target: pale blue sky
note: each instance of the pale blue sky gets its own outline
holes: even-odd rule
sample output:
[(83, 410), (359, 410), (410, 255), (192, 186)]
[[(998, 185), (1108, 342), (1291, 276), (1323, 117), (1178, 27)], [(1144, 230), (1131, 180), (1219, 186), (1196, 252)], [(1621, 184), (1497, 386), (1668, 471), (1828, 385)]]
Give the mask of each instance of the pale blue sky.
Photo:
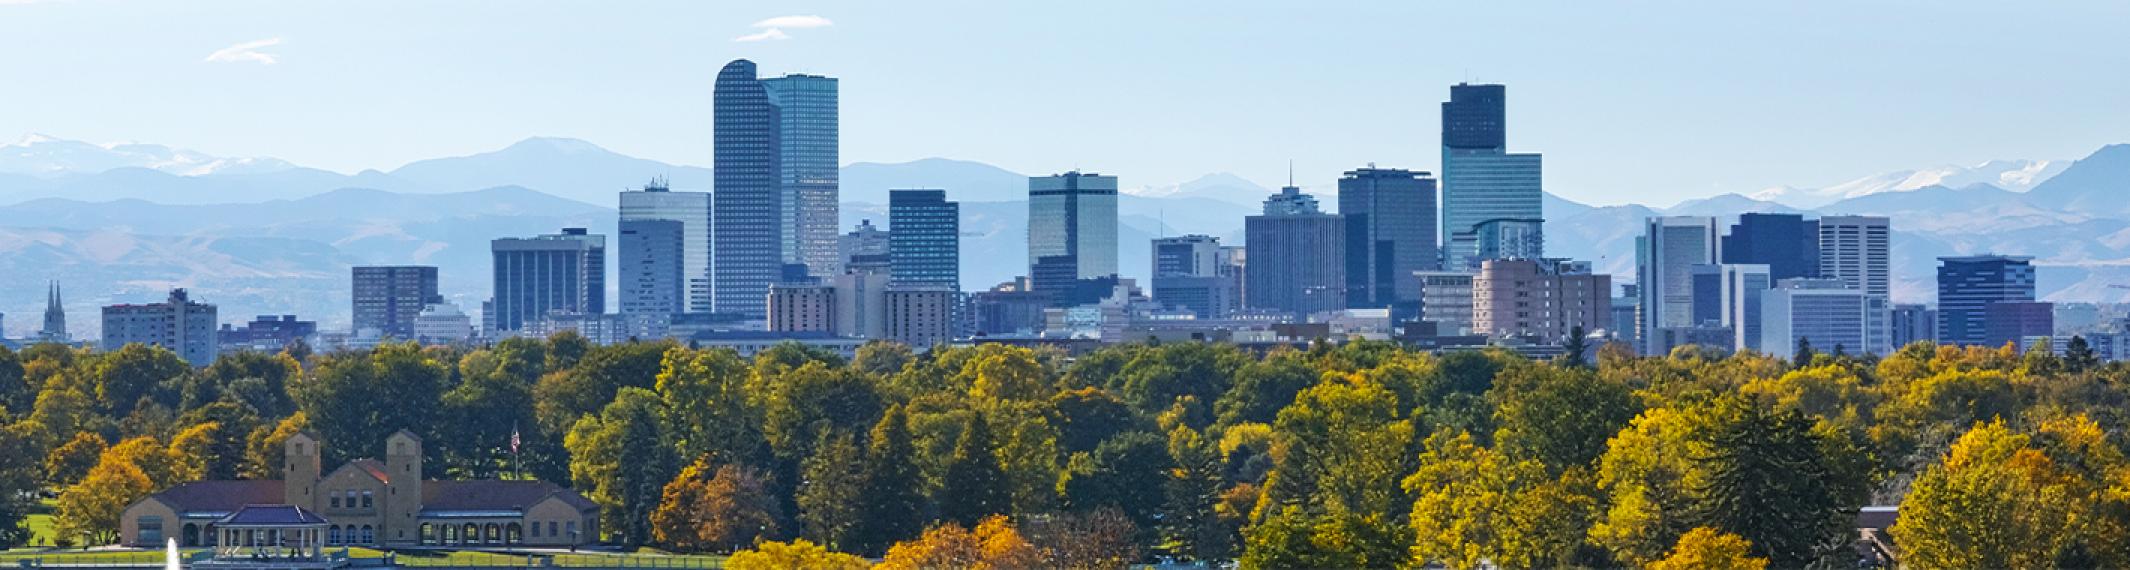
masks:
[[(1467, 78), (1510, 85), (1510, 147), (1547, 154), (1547, 189), (1579, 201), (1668, 204), (1684, 198), (1777, 185), (1820, 186), (1888, 170), (2007, 158), (2077, 158), (2104, 144), (2130, 139), (2130, 2), (1586, 2), (955, 2), (317, 1), (0, 0), (0, 140), (35, 132), (93, 141), (141, 140), (229, 155), (267, 155), (334, 170), (387, 169), (418, 158), (481, 152), (533, 135), (579, 137), (631, 155), (697, 165), (710, 162), (710, 87), (715, 70), (730, 58), (751, 57), (767, 73), (816, 72), (842, 78), (844, 161), (898, 161), (933, 156), (978, 160), (1029, 173), (1081, 168), (1122, 175), (1126, 186), (1176, 183), (1208, 172), (1231, 171), (1271, 186), (1293, 158), (1305, 186), (1326, 186), (1340, 170), (1366, 163), (1435, 170), (1438, 105), (1450, 84)], [(791, 39), (736, 43), (758, 20), (816, 14), (833, 26), (782, 30)], [(206, 61), (218, 49), (279, 38), (254, 55)]]

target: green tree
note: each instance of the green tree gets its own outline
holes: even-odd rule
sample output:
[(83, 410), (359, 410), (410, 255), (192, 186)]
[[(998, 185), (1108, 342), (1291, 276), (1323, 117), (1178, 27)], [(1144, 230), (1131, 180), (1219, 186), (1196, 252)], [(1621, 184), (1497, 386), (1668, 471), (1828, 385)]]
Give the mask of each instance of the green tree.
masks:
[(1190, 559), (1211, 561), (1233, 558), (1238, 538), (1234, 520), (1221, 516), (1220, 508), (1226, 479), (1226, 466), (1217, 441), (1209, 440), (1187, 426), (1177, 426), (1168, 433), (1167, 449), (1173, 468), (1168, 470), (1164, 483), (1165, 502), (1160, 524), (1161, 536), (1172, 546), (1171, 553)]
[(522, 444), (529, 432), (533, 438), (541, 437), (540, 426), (528, 413), (534, 408), (533, 384), (524, 376), (531, 364), (525, 361), (525, 355), (505, 352), (478, 351), (460, 359), (461, 382), (443, 394), (441, 402), (444, 415), (453, 436), (441, 442), (449, 465), (453, 470), (470, 477), (493, 478), (516, 467), (510, 464), (513, 432)]
[(95, 394), (102, 410), (114, 415), (134, 408), (142, 398), (151, 398), (166, 406), (174, 406), (177, 402), (166, 394), (158, 394), (160, 387), (181, 377), (190, 371), (190, 367), (174, 353), (164, 348), (138, 344), (129, 344), (98, 358), (95, 372)]
[(1076, 511), (1090, 511), (1103, 507), (1115, 508), (1127, 514), (1139, 528), (1152, 530), (1165, 499), (1164, 487), (1152, 483), (1165, 480), (1174, 464), (1168, 454), (1166, 438), (1147, 432), (1132, 432), (1111, 438), (1083, 457), (1084, 461), (1076, 459), (1063, 486), (1067, 507)]
[(988, 423), (979, 415), (972, 415), (964, 426), (946, 470), (943, 487), (940, 491), (939, 502), (942, 518), (965, 525), (972, 525), (990, 515), (1006, 513), (1011, 503), (1010, 489), (996, 452)]
[(0, 417), (4, 417), (8, 411), (19, 414), (27, 412), (33, 407), (37, 391), (29, 382), (19, 353), (0, 346)]
[(324, 447), (329, 465), (347, 460), (367, 449), (362, 442), (382, 442), (389, 434), (405, 429), (435, 440), (440, 406), (412, 404), (440, 401), (450, 376), (449, 368), (413, 343), (387, 343), (367, 352), (350, 352), (320, 357), (312, 372), (292, 388), (299, 408), (307, 416), (309, 425), (327, 442), (347, 442)]
[(766, 439), (763, 433), (763, 414), (747, 394), (748, 364), (729, 349), (694, 350), (676, 349), (667, 352), (657, 380), (657, 389), (665, 403), (666, 423), (683, 458), (708, 456), (715, 462), (757, 464), (768, 460)]
[[(1843, 444), (1823, 442), (1810, 421), (1794, 410), (1772, 411), (1734, 401), (1726, 421), (1713, 431), (1707, 455), (1698, 458), (1697, 475), (1686, 485), (1694, 505), (1689, 517), (1697, 524), (1739, 535), (1752, 543), (1754, 554), (1782, 568), (1801, 567), (1847, 545), (1843, 537), (1854, 533), (1853, 511), (1868, 499), (1869, 484), (1862, 469), (1845, 468), (1863, 463), (1861, 450)], [(1848, 457), (1830, 457), (1828, 452), (1846, 453)]]
[(859, 347), (851, 366), (861, 371), (884, 378), (896, 375), (916, 359), (911, 347), (897, 342), (881, 341), (871, 341)]
[(1561, 363), (1566, 368), (1584, 368), (1588, 366), (1587, 353), (1589, 349), (1587, 333), (1581, 325), (1576, 325), (1571, 328), (1570, 334), (1565, 342)]
[(861, 511), (853, 550), (868, 554), (882, 553), (893, 543), (911, 538), (930, 521), (930, 507), (924, 494), (924, 478), (915, 462), (915, 452), (905, 413), (899, 405), (888, 409), (871, 431), (866, 455), (863, 486), (858, 501)]
[(859, 441), (851, 435), (834, 430), (823, 431), (814, 448), (814, 452), (804, 460), (796, 496), (800, 522), (804, 524), (805, 534), (831, 549), (846, 550), (855, 545), (862, 517), (866, 514), (863, 494), (866, 490), (867, 462)]
[(1059, 447), (1065, 454), (1091, 451), (1100, 443), (1118, 434), (1142, 426), (1139, 416), (1123, 401), (1105, 390), (1090, 387), (1056, 393), (1049, 400), (1050, 414), (1059, 432)]
[(2067, 372), (2075, 374), (2082, 373), (2098, 367), (2101, 361), (2087, 340), (2082, 336), (2074, 335), (2067, 343), (2065, 353), (2062, 359)]
[(660, 402), (656, 394), (640, 388), (625, 388), (596, 416), (588, 416), (578, 421), (566, 438), (565, 444), (571, 454), (571, 474), (577, 488), (588, 491), (587, 496), (602, 506), (602, 528), (622, 544), (636, 546), (651, 539), (649, 515), (659, 505), (664, 489), (676, 470), (672, 446), (662, 432)]
[(1216, 419), (1220, 425), (1233, 425), (1241, 423), (1272, 423), (1276, 418), (1279, 410), (1292, 403), (1299, 392), (1316, 383), (1319, 373), (1308, 365), (1302, 354), (1292, 351), (1277, 351), (1261, 360), (1244, 364), (1236, 373), (1233, 387), (1221, 395), (1215, 403)]
[(1578, 566), (1576, 559), (1594, 509), (1594, 500), (1553, 479), (1546, 466), (1533, 459), (1519, 459), (1476, 445), (1468, 434), (1439, 432), (1428, 439), (1418, 470), (1402, 484), (1416, 498), (1410, 513), (1415, 540), (1411, 549), (1414, 565), (1440, 563), (1453, 568), (1475, 568), (1487, 563), (1514, 568)]
[(663, 367), (664, 354), (677, 346), (670, 341), (650, 342), (633, 342), (579, 349), (578, 344), (584, 340), (571, 331), (551, 338), (547, 353), (547, 372), (534, 386), (534, 415), (543, 430), (553, 434), (565, 431), (581, 416), (597, 412), (625, 388), (652, 388)]
[(858, 433), (868, 429), (874, 424), (885, 407), (884, 398), (870, 377), (844, 368), (831, 368), (817, 361), (810, 361), (788, 373), (776, 384), (770, 387), (764, 408), (764, 435), (778, 457), (791, 461), (797, 461), (811, 454), (811, 446), (827, 430), (842, 430), (846, 433)]
[(1604, 452), (1606, 441), (1629, 423), (1640, 408), (1629, 386), (1572, 368), (1526, 365), (1505, 370), (1496, 385), (1494, 423), (1498, 426), (1493, 439), (1501, 448), (1519, 457), (1535, 459), (1557, 472), (1573, 467), (1587, 467)]
[(38, 481), (44, 477), (39, 468), (36, 434), (25, 422), (0, 426), (0, 550), (18, 547), (29, 541), (29, 530), (26, 524), (34, 493), (41, 488)]

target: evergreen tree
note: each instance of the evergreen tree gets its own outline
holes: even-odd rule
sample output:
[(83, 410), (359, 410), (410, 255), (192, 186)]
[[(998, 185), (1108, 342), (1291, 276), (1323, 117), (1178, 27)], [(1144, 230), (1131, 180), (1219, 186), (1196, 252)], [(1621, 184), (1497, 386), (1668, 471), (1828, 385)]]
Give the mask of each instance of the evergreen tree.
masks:
[(1816, 354), (1808, 338), (1800, 337), (1796, 344), (1795, 352), (1791, 360), (1792, 366), (1798, 368), (1809, 366), (1816, 356)]
[(859, 498), (863, 510), (854, 550), (868, 554), (882, 553), (894, 543), (913, 538), (931, 521), (924, 492), (923, 476), (915, 460), (915, 448), (905, 412), (901, 406), (890, 407), (872, 430), (865, 460), (867, 466), (863, 492)]
[(2100, 360), (2088, 341), (2082, 336), (2074, 336), (2068, 341), (2063, 359), (2067, 371), (2074, 373), (2082, 373), (2098, 366)]
[(1580, 324), (1571, 328), (1570, 334), (1565, 343), (1565, 351), (1562, 362), (1567, 368), (1582, 368), (1587, 366), (1587, 359), (1585, 354), (1588, 348), (1585, 330)]
[(1866, 498), (1848, 491), (1863, 486), (1845, 483), (1841, 458), (1830, 457), (1813, 430), (1811, 421), (1796, 411), (1769, 411), (1757, 406), (1733, 403), (1729, 420), (1716, 428), (1708, 456), (1703, 461), (1706, 475), (1689, 490), (1694, 499), (1690, 522), (1739, 535), (1752, 543), (1753, 555), (1767, 558), (1778, 568), (1802, 567), (1818, 559), (1828, 546), (1841, 544), (1840, 537), (1851, 531), (1853, 521), (1842, 513)]
[(835, 430), (825, 430), (815, 445), (815, 452), (804, 460), (796, 498), (800, 519), (807, 535), (826, 547), (837, 550), (847, 550), (852, 546), (859, 523), (866, 514), (862, 501), (867, 466), (861, 444), (851, 435)]
[(989, 427), (980, 415), (972, 415), (965, 425), (946, 470), (943, 487), (939, 499), (942, 518), (964, 525), (973, 525), (987, 516), (1004, 512), (1010, 504), (1010, 494), (1003, 469), (996, 453)]

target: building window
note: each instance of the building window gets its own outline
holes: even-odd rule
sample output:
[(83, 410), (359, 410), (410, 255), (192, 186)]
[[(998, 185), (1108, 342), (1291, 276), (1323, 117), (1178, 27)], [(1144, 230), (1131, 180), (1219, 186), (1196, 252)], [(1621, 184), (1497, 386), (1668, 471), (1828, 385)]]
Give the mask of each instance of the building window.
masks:
[[(337, 526), (329, 527), (327, 545), (340, 545), (343, 540), (343, 535), (341, 529)], [(337, 504), (337, 496), (336, 501)]]
[(373, 508), (373, 499), (372, 492), (366, 490), (362, 491), (361, 500), (361, 506), (364, 508)]
[(541, 537), (541, 525), (536, 521), (530, 525), (530, 536), (533, 538), (537, 538)]
[(561, 536), (557, 531), (557, 521), (547, 521), (547, 530), (550, 537), (561, 538)]
[(374, 544), (375, 540), (374, 531), (373, 527), (369, 525), (364, 525), (361, 530), (362, 532), (362, 544)]
[(330, 495), (330, 508), (337, 509), (341, 508), (341, 497), (337, 492)]
[(141, 516), (138, 521), (139, 534), (138, 539), (142, 545), (149, 545), (158, 544), (164, 541), (162, 525), (162, 519), (158, 516)]

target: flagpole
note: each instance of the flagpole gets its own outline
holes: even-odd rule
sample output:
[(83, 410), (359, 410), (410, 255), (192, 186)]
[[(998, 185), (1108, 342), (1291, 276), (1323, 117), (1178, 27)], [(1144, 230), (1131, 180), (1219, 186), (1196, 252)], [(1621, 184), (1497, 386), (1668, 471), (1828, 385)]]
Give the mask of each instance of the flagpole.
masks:
[(511, 448), (513, 459), (513, 479), (518, 480), (522, 480), (522, 462), (520, 458), (520, 433), (516, 422), (514, 420), (513, 427), (513, 431), (511, 435)]

